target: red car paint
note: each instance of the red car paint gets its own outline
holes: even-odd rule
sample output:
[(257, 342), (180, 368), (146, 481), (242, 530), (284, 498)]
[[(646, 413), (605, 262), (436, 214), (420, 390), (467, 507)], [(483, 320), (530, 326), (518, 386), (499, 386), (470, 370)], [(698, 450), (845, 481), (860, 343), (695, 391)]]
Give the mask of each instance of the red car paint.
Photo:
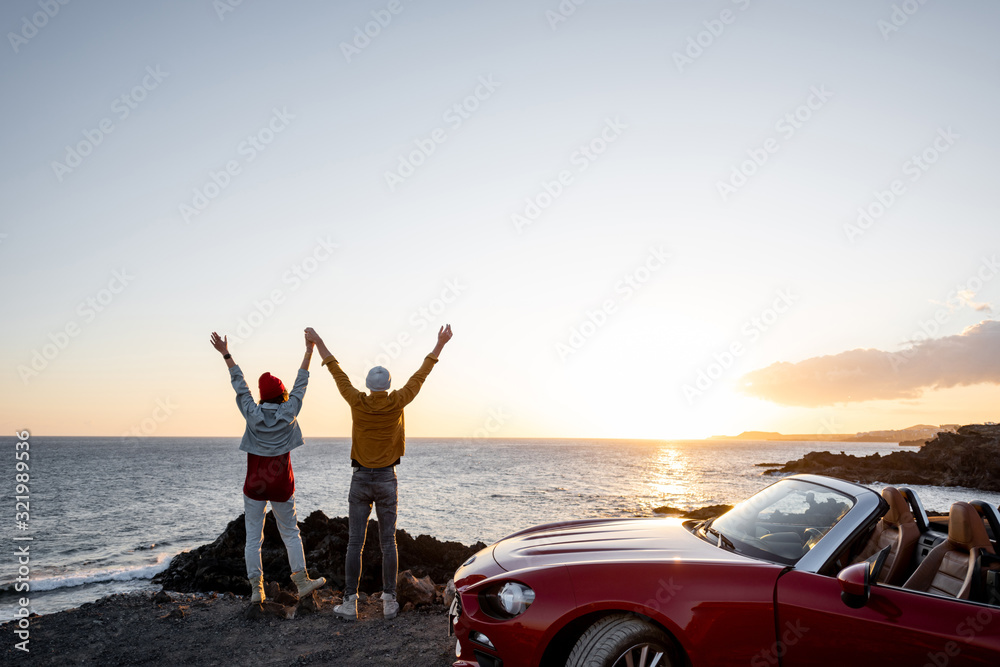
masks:
[[(667, 632), (683, 653), (682, 660), (693, 666), (862, 665), (1000, 665), (1000, 608), (881, 586), (873, 587), (869, 605), (854, 610), (843, 603), (836, 574), (819, 574), (791, 565), (735, 553), (692, 532), (693, 522), (654, 518), (589, 520), (549, 524), (518, 532), (485, 549), (454, 575), (462, 612), (452, 621), (460, 652), (454, 667), (477, 667), (474, 651), (501, 659), (504, 667), (553, 665), (592, 620), (609, 613), (636, 613)], [(885, 511), (877, 494), (867, 488), (819, 476), (803, 475), (794, 478), (852, 493), (859, 503), (820, 541), (851, 541)], [(520, 616), (502, 621), (481, 608), (480, 593), (512, 580), (532, 588), (535, 600)], [(471, 641), (470, 632), (485, 634), (493, 647)], [(830, 542), (824, 547), (834, 552), (840, 545)]]

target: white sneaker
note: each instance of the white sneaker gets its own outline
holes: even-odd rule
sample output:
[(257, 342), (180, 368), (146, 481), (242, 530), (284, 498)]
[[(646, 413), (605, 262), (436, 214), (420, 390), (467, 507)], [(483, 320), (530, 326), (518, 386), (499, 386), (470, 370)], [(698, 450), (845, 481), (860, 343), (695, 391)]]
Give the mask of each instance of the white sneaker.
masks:
[(357, 610), (358, 594), (344, 597), (342, 604), (335, 606), (333, 610), (336, 615), (346, 620), (358, 620)]
[(385, 619), (392, 619), (397, 616), (399, 609), (399, 605), (394, 594), (389, 594), (383, 593), (381, 596), (383, 607), (383, 614)]

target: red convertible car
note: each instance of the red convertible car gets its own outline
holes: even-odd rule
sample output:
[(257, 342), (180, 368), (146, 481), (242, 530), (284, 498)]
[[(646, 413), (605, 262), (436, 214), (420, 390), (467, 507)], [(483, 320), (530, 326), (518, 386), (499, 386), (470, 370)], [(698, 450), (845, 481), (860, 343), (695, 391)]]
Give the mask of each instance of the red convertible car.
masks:
[(880, 493), (856, 484), (817, 475), (797, 475), (781, 479), (715, 519), (700, 522), (666, 518), (585, 520), (543, 525), (513, 534), (472, 556), (455, 574), (456, 595), (450, 609), (450, 627), (457, 639), (455, 667), (516, 667), (520, 666), (625, 667), (707, 666), (892, 665), (919, 666), (1000, 665), (1000, 561), (997, 557), (1000, 518), (996, 508), (981, 502), (955, 502), (948, 516), (931, 522), (913, 491), (888, 487)]

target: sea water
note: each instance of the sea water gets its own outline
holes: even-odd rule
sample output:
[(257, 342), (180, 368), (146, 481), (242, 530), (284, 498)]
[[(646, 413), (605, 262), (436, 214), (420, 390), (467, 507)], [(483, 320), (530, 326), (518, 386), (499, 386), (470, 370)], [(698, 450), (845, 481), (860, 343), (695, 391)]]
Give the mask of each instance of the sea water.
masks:
[[(242, 510), (242, 489), (246, 455), (238, 450), (239, 438), (96, 438), (32, 437), (30, 453), (30, 517), (26, 532), (16, 529), (14, 517), (14, 438), (0, 438), (0, 455), (10, 462), (3, 484), (9, 506), (0, 516), (4, 547), (0, 552), (0, 621), (12, 618), (18, 594), (13, 589), (18, 568), (16, 546), (30, 545), (30, 608), (40, 615), (74, 607), (112, 593), (156, 589), (150, 581), (177, 553), (211, 542)], [(661, 505), (690, 509), (712, 504), (734, 504), (776, 480), (756, 463), (783, 463), (813, 451), (843, 451), (857, 455), (899, 451), (894, 443), (715, 441), (544, 440), (461, 440), (413, 438), (407, 441), (407, 451), (399, 468), (399, 529), (464, 543), (493, 542), (514, 531), (540, 523), (577, 518), (648, 516)], [(318, 509), (330, 516), (346, 516), (351, 471), (348, 438), (306, 438), (306, 444), (292, 453), (299, 520)], [(980, 499), (997, 505), (1000, 494), (957, 488), (913, 486), (928, 510), (947, 511), (952, 501)], [(32, 541), (13, 541), (13, 536), (32, 536)]]

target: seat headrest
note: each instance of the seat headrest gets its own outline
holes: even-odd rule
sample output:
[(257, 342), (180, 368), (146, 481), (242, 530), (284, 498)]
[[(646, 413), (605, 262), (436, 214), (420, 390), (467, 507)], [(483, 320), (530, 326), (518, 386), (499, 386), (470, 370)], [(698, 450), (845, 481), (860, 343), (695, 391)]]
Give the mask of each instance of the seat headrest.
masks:
[(900, 491), (896, 488), (890, 486), (883, 489), (881, 493), (882, 497), (888, 502), (889, 508), (883, 518), (886, 523), (899, 526), (904, 523), (914, 522), (915, 518), (907, 502)]
[(982, 518), (974, 507), (966, 502), (956, 502), (950, 507), (948, 540), (966, 550), (970, 550), (974, 548), (986, 548), (991, 554), (993, 551)]

